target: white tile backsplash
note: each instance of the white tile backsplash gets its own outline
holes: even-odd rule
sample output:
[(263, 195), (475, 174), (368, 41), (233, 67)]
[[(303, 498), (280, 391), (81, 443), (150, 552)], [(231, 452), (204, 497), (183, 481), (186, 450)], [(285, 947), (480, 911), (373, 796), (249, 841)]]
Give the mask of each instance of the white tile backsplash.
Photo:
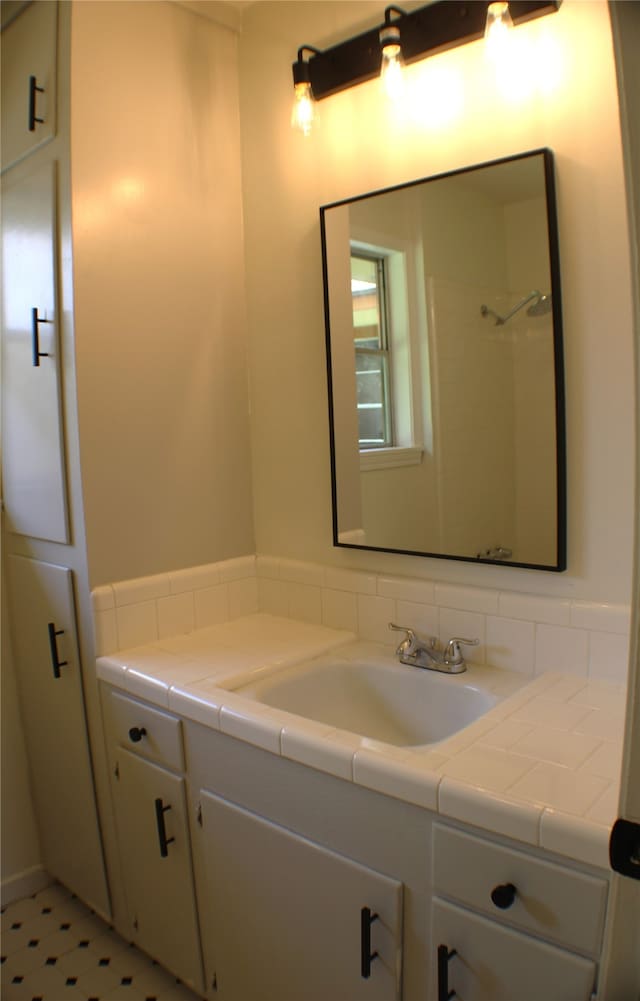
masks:
[(486, 662), (494, 666), (529, 674), (533, 672), (535, 660), (535, 623), (516, 619), (488, 616), (486, 620)]
[(488, 614), (498, 614), (498, 592), (490, 589), (463, 587), (447, 584), (435, 584), (435, 598), (436, 604), (464, 611), (473, 611)]
[(383, 597), (365, 594), (358, 594), (358, 632), (361, 638), (390, 645), (397, 641), (397, 635), (389, 629), (389, 622), (395, 621), (395, 602), (391, 599)]
[(593, 631), (589, 635), (589, 650), (588, 673), (590, 679), (622, 683), (626, 680), (628, 670), (629, 644), (627, 635)]
[(291, 583), (287, 585), (289, 617), (298, 620), (318, 624), (322, 623), (322, 600), (320, 587), (301, 583)]
[(356, 632), (363, 638), (391, 645), (398, 639), (388, 629), (389, 620), (414, 628), (420, 633), (438, 636), (442, 643), (457, 635), (480, 639), (480, 646), (465, 648), (466, 660), (529, 675), (555, 670), (586, 680), (626, 682), (630, 612), (628, 606), (520, 593), (341, 568), (269, 556), (251, 555), (97, 587), (92, 593), (98, 656), (170, 635), (211, 626), (257, 611)]
[(150, 600), (126, 605), (116, 608), (116, 620), (118, 636), (118, 645), (120, 649), (138, 646), (156, 640), (158, 636), (157, 615), (157, 601)]
[(160, 597), (170, 594), (170, 578), (168, 574), (157, 575), (117, 582), (112, 584), (116, 607), (140, 603), (146, 601), (154, 600)]
[(227, 584), (219, 584), (214, 586), (205, 588), (194, 593), (195, 628), (199, 629), (225, 622), (229, 620), (229, 596)]
[(357, 633), (358, 629), (357, 606), (357, 598), (355, 594), (343, 591), (339, 591), (328, 588), (323, 588), (321, 597), (322, 607), (322, 619), (323, 625), (337, 629), (343, 629)]
[(557, 670), (567, 674), (574, 674), (586, 677), (588, 672), (588, 633), (583, 630), (543, 624), (537, 624), (536, 630), (535, 670), (537, 674), (552, 670)]
[(378, 577), (377, 589), (379, 596), (394, 598), (399, 600), (433, 606), (435, 602), (435, 586), (433, 582), (394, 577)]

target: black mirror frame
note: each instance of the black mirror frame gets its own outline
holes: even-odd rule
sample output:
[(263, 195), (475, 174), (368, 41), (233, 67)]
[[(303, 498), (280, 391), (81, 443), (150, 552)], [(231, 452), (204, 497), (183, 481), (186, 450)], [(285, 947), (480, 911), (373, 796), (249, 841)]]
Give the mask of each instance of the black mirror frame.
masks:
[[(383, 552), (428, 558), (555, 572), (565, 571), (567, 567), (567, 508), (565, 388), (560, 264), (554, 160), (553, 152), (546, 147), (476, 164), (333, 202), (320, 207), (320, 224), (322, 255), (328, 404), (331, 464), (333, 543), (335, 547), (375, 552)], [(370, 197), (384, 194), (485, 168), (525, 159), (534, 156), (542, 156), (543, 160), (547, 211), (547, 221), (552, 300), (556, 437), (556, 541), (557, 563), (549, 565), (490, 559), (340, 542), (338, 536), (337, 480), (329, 299), (328, 266), (325, 215), (328, 210), (347, 205)]]

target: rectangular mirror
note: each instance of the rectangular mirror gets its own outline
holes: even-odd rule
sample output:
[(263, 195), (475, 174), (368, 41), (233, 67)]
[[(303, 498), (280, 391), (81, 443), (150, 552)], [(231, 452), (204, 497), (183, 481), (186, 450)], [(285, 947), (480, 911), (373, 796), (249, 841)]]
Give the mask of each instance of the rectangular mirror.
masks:
[(540, 150), (363, 195), (321, 208), (332, 469), (334, 545), (558, 571), (566, 568), (564, 393), (558, 244), (552, 153)]

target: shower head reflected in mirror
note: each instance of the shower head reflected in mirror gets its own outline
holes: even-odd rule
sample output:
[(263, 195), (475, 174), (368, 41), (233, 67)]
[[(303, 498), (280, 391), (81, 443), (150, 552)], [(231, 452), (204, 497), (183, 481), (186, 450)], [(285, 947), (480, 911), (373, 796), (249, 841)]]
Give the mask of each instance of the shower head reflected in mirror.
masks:
[(504, 316), (500, 315), (490, 308), (485, 304), (481, 304), (481, 315), (485, 318), (490, 315), (495, 317), (495, 325), (503, 325), (518, 312), (529, 303), (532, 303), (527, 310), (527, 315), (535, 317), (546, 315), (551, 311), (551, 294), (544, 294), (537, 290), (532, 290), (529, 294), (522, 299), (517, 305)]
[(537, 301), (533, 302), (527, 309), (526, 312), (528, 316), (537, 317), (547, 315), (551, 312), (552, 306), (552, 301), (551, 294), (542, 294), (538, 293)]

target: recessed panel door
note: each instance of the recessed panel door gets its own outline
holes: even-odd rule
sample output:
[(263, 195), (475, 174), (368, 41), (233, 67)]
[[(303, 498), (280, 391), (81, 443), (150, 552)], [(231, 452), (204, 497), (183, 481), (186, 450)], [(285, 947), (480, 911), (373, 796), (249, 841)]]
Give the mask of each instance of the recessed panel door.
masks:
[(2, 411), (3, 485), (7, 528), (17, 534), (64, 543), (69, 542), (60, 384), (61, 365), (56, 304), (55, 231), (55, 163), (47, 163), (24, 175), (3, 180), (2, 229)]
[(32, 4), (24, 4), (24, 9), (2, 29), (1, 42), (2, 122), (1, 140), (3, 171), (53, 137), (55, 132), (56, 95), (57, 7), (55, 0), (36, 0)]
[(12, 645), (29, 762), (31, 782), (44, 866), (49, 873), (102, 913), (109, 914), (109, 908), (92, 774), (76, 633), (75, 613), (71, 571), (66, 568), (10, 554), (7, 559), (9, 601), (11, 606)]
[[(596, 966), (592, 961), (509, 928), (436, 898), (433, 905), (433, 978), (432, 1001), (449, 996), (449, 991), (456, 991), (454, 996), (464, 1001), (590, 1001), (595, 985)], [(445, 946), (449, 954), (438, 971), (437, 950)]]
[(197, 990), (202, 990), (202, 969), (194, 891), (184, 779), (123, 749), (116, 751), (117, 766), (112, 786), (120, 853), (133, 940), (174, 974)]
[(206, 860), (207, 882), (203, 899), (210, 915), (211, 939), (204, 944), (208, 986), (215, 985), (220, 1001), (348, 1001), (396, 1001), (401, 995), (402, 883), (325, 848), (206, 791), (201, 798), (203, 851)]

